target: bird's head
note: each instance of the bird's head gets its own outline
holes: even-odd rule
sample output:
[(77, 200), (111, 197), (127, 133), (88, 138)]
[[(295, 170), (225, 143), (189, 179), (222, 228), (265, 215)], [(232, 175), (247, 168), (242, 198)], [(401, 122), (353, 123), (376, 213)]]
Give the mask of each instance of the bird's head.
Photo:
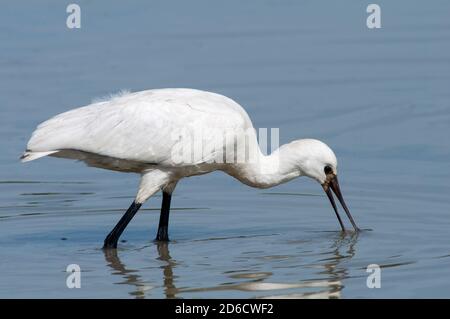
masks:
[(345, 230), (343, 223), (338, 213), (332, 192), (333, 191), (341, 204), (355, 230), (358, 231), (359, 229), (356, 225), (344, 200), (343, 196), (341, 192), (337, 176), (337, 160), (335, 155), (331, 148), (321, 141), (313, 139), (303, 139), (292, 142), (290, 147), (293, 152), (291, 159), (295, 161), (295, 164), (301, 175), (307, 176), (319, 182), (329, 199), (338, 219), (342, 229)]

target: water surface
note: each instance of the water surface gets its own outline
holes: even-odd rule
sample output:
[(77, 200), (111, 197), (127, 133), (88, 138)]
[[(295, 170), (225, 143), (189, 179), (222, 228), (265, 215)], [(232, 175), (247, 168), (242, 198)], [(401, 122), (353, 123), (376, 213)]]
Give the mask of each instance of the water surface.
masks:
[[(295, 298), (450, 297), (450, 196), (450, 139), (450, 57), (449, 1), (378, 1), (382, 9), (382, 30), (368, 30), (365, 25), (365, 3), (356, 1), (345, 4), (329, 1), (229, 1), (212, 4), (206, 1), (128, 1), (125, 7), (122, 1), (78, 1), (82, 9), (82, 29), (70, 30), (65, 27), (65, 4), (58, 1), (4, 1), (0, 15), (0, 122), (0, 297), (53, 298), (196, 298), (221, 297), (266, 298), (289, 297)], [(281, 143), (302, 137), (317, 137), (332, 146), (338, 156), (341, 186), (357, 223), (366, 230), (358, 235), (342, 235), (328, 201), (317, 183), (303, 178), (269, 190), (251, 189), (220, 173), (182, 180), (173, 196), (169, 244), (153, 244), (159, 215), (160, 196), (153, 197), (129, 225), (116, 252), (104, 253), (100, 248), (104, 238), (134, 198), (139, 177), (94, 169), (72, 161), (49, 158), (21, 165), (18, 160), (35, 125), (51, 116), (122, 89), (137, 90), (163, 87), (189, 87), (210, 90), (232, 97), (247, 109), (256, 127), (280, 127)], [(75, 262), (82, 270), (82, 289), (67, 289), (65, 267)], [(382, 267), (382, 288), (367, 289), (367, 265), (376, 263)]]

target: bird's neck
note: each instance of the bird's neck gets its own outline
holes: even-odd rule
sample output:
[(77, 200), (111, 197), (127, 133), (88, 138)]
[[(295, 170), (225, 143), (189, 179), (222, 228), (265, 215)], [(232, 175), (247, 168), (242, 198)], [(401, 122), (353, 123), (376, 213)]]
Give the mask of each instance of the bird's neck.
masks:
[(253, 187), (262, 188), (267, 188), (281, 184), (291, 180), (303, 174), (293, 160), (289, 150), (290, 148), (288, 144), (282, 146), (271, 154), (269, 155), (264, 155), (258, 150), (255, 160), (244, 163), (239, 163), (233, 166), (232, 170), (228, 171), (228, 173), (239, 180), (243, 183)]

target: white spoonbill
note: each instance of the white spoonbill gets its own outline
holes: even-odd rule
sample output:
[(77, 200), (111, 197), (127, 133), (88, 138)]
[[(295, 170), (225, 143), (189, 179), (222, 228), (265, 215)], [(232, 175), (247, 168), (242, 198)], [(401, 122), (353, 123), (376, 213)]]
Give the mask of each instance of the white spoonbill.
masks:
[[(103, 248), (116, 248), (118, 240), (125, 228), (144, 202), (158, 191), (162, 191), (163, 197), (156, 241), (168, 241), (168, 227), (171, 196), (179, 180), (185, 177), (203, 174), (220, 170), (253, 187), (266, 188), (286, 182), (300, 176), (307, 176), (319, 182), (328, 196), (343, 231), (345, 230), (330, 189), (335, 193), (355, 230), (359, 231), (343, 199), (337, 177), (337, 160), (332, 150), (323, 142), (312, 139), (302, 139), (283, 145), (268, 156), (261, 152), (255, 135), (243, 135), (254, 130), (247, 112), (238, 104), (225, 96), (200, 90), (175, 88), (177, 89), (157, 89), (123, 94), (60, 114), (40, 124), (33, 133), (21, 158), (24, 163), (45, 156), (49, 156), (81, 160), (90, 166), (118, 171), (139, 173), (141, 177), (139, 188), (135, 199), (124, 215), (105, 239)], [(201, 144), (208, 147), (190, 161), (181, 161), (174, 156), (175, 150), (190, 145), (192, 141), (188, 136), (194, 136), (199, 130), (208, 133), (200, 135)], [(223, 161), (236, 149), (236, 153), (242, 152), (246, 154), (243, 161)], [(228, 134), (236, 131), (234, 139), (224, 139), (224, 135), (207, 132), (220, 132)], [(257, 150), (252, 161), (248, 160), (248, 149)], [(243, 150), (236, 145), (242, 137), (246, 142)], [(235, 158), (234, 152), (230, 157)]]

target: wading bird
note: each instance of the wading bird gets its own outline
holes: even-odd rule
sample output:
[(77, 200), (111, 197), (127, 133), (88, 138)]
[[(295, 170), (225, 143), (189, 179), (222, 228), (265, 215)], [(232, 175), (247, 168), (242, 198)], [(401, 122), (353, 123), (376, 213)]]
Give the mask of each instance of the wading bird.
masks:
[[(266, 188), (281, 184), (300, 176), (308, 176), (321, 184), (331, 203), (343, 231), (345, 227), (339, 215), (331, 190), (335, 193), (355, 230), (359, 231), (343, 199), (337, 177), (337, 159), (332, 150), (323, 142), (312, 139), (302, 139), (283, 145), (269, 155), (264, 155), (259, 148), (256, 135), (242, 136), (245, 132), (254, 131), (252, 123), (246, 111), (230, 98), (214, 93), (191, 89), (158, 89), (117, 95), (58, 115), (40, 124), (33, 133), (21, 158), (25, 162), (48, 156), (80, 160), (90, 166), (122, 172), (132, 172), (142, 174), (136, 198), (117, 224), (104, 240), (104, 248), (116, 248), (119, 237), (144, 202), (160, 190), (163, 194), (159, 225), (156, 241), (168, 241), (168, 228), (171, 197), (178, 181), (182, 178), (220, 170), (234, 177), (243, 183), (256, 188)], [(174, 149), (181, 148), (192, 142), (189, 137), (199, 130), (206, 132), (236, 132), (235, 139), (224, 141), (222, 134), (203, 134), (200, 138), (202, 145), (208, 146), (201, 154), (188, 162), (176, 160)], [(257, 150), (252, 160), (226, 162), (221, 160), (235, 150), (237, 140), (244, 137), (247, 142), (241, 152), (246, 152), (250, 149)], [(189, 134), (177, 134), (181, 129)], [(223, 147), (210, 147), (222, 143)]]

